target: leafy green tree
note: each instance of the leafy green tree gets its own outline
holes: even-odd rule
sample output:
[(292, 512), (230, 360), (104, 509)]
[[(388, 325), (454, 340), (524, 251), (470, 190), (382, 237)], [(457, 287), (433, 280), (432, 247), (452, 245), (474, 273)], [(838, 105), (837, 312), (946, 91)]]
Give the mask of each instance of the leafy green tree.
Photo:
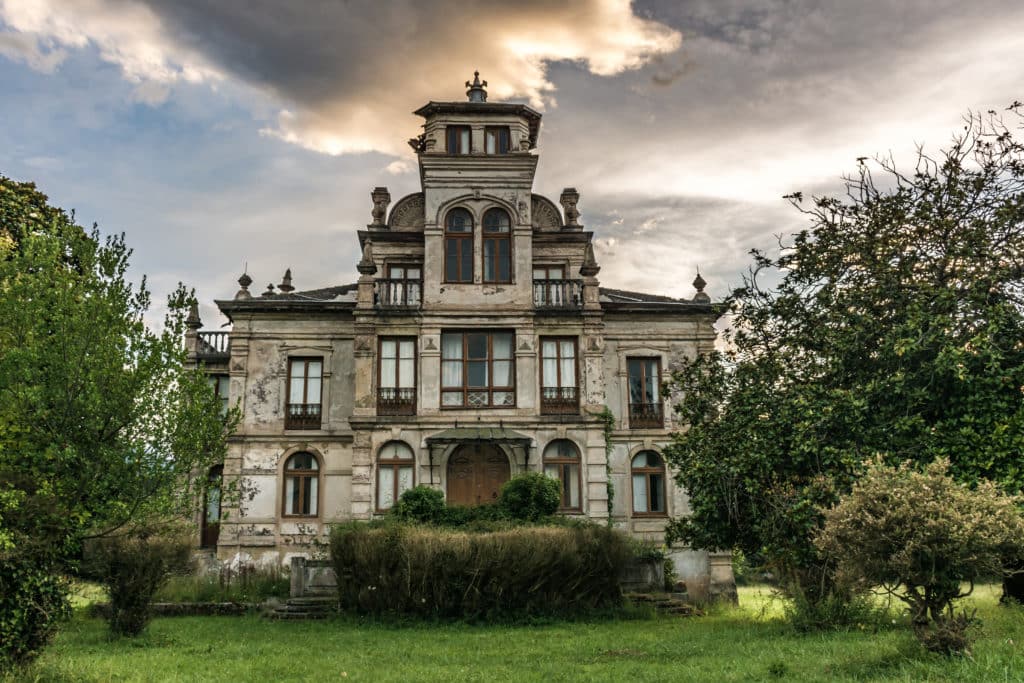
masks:
[(800, 193), (789, 198), (810, 219), (810, 226), (781, 244), (778, 257), (753, 251), (754, 263), (742, 286), (728, 298), (731, 321), (724, 351), (683, 364), (673, 375), (670, 388), (682, 396), (676, 410), (690, 429), (677, 435), (666, 455), (691, 496), (692, 517), (674, 522), (673, 534), (701, 548), (738, 548), (749, 554), (764, 553), (775, 570), (814, 595), (831, 591), (831, 566), (810, 541), (822, 522), (820, 507), (828, 507), (852, 486), (867, 459), (881, 453), (891, 462), (948, 459), (953, 477), (970, 485), (989, 479), (1009, 493), (1024, 489), (1024, 257), (1024, 149), (996, 114), (968, 117), (965, 128), (937, 159), (920, 152), (914, 172), (904, 175), (891, 160), (878, 160), (879, 179), (864, 158), (847, 184), (847, 196), (814, 198), (807, 209)]
[[(236, 417), (223, 418), (202, 371), (188, 368), (182, 340), (185, 314), (194, 297), (181, 286), (169, 297), (167, 315), (159, 332), (147, 327), (144, 318), (152, 303), (144, 282), (136, 288), (125, 278), (130, 252), (121, 236), (101, 238), (96, 228), (84, 230), (31, 186), (0, 177), (0, 214), (3, 218), (0, 245), (0, 579), (6, 590), (28, 585), (19, 578), (34, 568), (47, 591), (54, 587), (42, 580), (70, 567), (85, 538), (106, 534), (129, 523), (173, 518), (192, 512), (207, 477), (194, 475), (223, 460), (225, 437)], [(22, 657), (12, 654), (19, 645), (6, 627), (40, 615), (14, 615), (0, 612), (0, 667)]]
[(881, 587), (908, 606), (916, 635), (930, 649), (946, 653), (965, 652), (970, 644), (967, 630), (972, 618), (954, 614), (954, 602), (972, 592), (975, 583), (1000, 573), (1003, 558), (1024, 540), (1024, 520), (1016, 506), (1020, 502), (1000, 491), (992, 482), (981, 482), (975, 490), (958, 483), (947, 474), (948, 460), (940, 458), (919, 472), (907, 463), (889, 468), (880, 460), (873, 461), (852, 489), (835, 507), (823, 511), (825, 523), (815, 540), (818, 549), (837, 560), (840, 580)]

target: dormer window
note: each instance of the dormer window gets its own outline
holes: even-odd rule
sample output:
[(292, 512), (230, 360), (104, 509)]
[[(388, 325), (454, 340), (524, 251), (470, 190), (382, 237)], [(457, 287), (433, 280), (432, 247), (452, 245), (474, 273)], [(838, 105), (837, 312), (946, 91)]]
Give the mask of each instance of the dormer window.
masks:
[(471, 283), (473, 279), (473, 218), (469, 211), (463, 208), (454, 208), (447, 214), (445, 222), (445, 282), (454, 283)]
[(508, 127), (487, 127), (485, 130), (485, 152), (488, 154), (505, 154), (509, 152), (510, 146), (510, 133)]
[(446, 130), (447, 140), (447, 150), (448, 154), (470, 154), (471, 149), (470, 140), (470, 126), (448, 126)]
[(508, 213), (501, 208), (492, 208), (485, 213), (483, 219), (483, 283), (511, 283), (511, 241), (510, 237), (511, 221)]

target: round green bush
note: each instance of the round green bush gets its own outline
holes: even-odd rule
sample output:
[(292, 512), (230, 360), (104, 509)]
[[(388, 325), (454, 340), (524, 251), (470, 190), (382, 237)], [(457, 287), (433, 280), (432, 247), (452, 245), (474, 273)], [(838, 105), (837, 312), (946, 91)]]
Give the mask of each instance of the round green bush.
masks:
[(8, 555), (0, 555), (0, 678), (6, 672), (10, 672), (34, 659), (53, 636), (59, 623), (70, 615), (70, 608), (67, 597), (69, 588), (59, 569), (45, 560), (39, 561), (27, 555), (20, 555), (15, 552)]
[(528, 472), (516, 476), (503, 485), (500, 492), (499, 505), (511, 519), (526, 521), (535, 521), (554, 514), (558, 509), (561, 499), (560, 485), (558, 481), (539, 472)]
[(444, 496), (442, 492), (429, 486), (421, 484), (403, 492), (392, 509), (392, 515), (404, 521), (413, 521), (421, 523), (437, 523), (445, 512)]

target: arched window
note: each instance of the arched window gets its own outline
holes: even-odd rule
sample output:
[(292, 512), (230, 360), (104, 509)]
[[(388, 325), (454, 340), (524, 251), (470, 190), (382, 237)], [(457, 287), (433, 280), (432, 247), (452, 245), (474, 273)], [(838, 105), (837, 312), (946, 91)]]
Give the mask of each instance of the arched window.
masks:
[(473, 282), (473, 218), (469, 211), (463, 208), (455, 208), (448, 212), (445, 222), (445, 281), (454, 283)]
[(317, 458), (313, 454), (306, 452), (298, 452), (290, 456), (285, 463), (284, 472), (284, 516), (295, 516), (312, 517), (318, 515), (318, 492), (319, 464)]
[(632, 481), (633, 513), (637, 515), (663, 515), (667, 513), (665, 497), (665, 470), (663, 461), (660, 455), (654, 451), (644, 450), (634, 456), (631, 467)]
[(381, 449), (378, 456), (377, 489), (377, 509), (383, 511), (391, 508), (403, 492), (412, 488), (414, 484), (415, 461), (413, 452), (407, 444), (397, 441), (387, 442)]
[(580, 469), (581, 463), (579, 451), (573, 442), (565, 439), (560, 439), (551, 442), (545, 449), (543, 455), (544, 474), (560, 481), (561, 495), (560, 510), (580, 510)]
[(485, 213), (483, 219), (483, 282), (507, 283), (511, 282), (511, 221), (508, 213), (501, 208), (492, 208)]

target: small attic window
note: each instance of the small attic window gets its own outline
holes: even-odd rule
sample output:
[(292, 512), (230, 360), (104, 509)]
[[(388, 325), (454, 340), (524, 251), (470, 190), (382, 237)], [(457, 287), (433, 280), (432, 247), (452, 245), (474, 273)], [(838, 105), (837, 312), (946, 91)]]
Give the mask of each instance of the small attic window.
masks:
[(485, 152), (488, 154), (505, 154), (509, 152), (510, 144), (510, 133), (508, 127), (487, 127), (485, 130)]
[(471, 149), (470, 144), (470, 126), (448, 126), (446, 130), (447, 138), (447, 154), (469, 154)]

